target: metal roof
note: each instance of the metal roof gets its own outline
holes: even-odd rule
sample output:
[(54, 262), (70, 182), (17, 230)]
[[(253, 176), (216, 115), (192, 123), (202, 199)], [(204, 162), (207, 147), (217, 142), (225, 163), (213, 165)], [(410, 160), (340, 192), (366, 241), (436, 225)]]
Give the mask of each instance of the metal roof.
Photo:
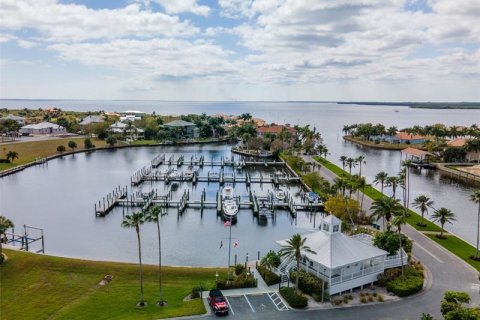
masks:
[(175, 120), (168, 123), (164, 124), (164, 126), (175, 127), (182, 127), (195, 126), (195, 124), (191, 122), (189, 122), (182, 120)]

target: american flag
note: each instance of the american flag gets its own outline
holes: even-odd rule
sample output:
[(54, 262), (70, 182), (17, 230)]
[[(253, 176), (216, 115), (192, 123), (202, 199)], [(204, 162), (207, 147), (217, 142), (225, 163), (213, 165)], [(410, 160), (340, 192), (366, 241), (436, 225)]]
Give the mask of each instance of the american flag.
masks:
[(225, 227), (227, 227), (231, 226), (231, 224), (230, 220), (226, 220), (224, 224)]
[(234, 241), (233, 245), (234, 247), (234, 248), (239, 246), (239, 242), (238, 241)]

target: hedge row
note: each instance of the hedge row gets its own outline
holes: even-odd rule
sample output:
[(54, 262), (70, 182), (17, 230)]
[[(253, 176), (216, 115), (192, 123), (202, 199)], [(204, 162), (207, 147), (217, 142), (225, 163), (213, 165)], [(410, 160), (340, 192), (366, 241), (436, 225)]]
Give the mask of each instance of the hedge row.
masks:
[(294, 289), (290, 287), (282, 287), (279, 292), (291, 307), (300, 309), (305, 308), (308, 304), (308, 298), (300, 294), (296, 294)]
[(423, 286), (423, 277), (417, 276), (408, 275), (404, 277), (398, 277), (394, 280), (387, 283), (387, 291), (391, 292), (400, 297), (403, 297), (414, 294), (422, 290)]
[(272, 285), (277, 284), (280, 282), (280, 276), (271, 271), (264, 267), (259, 265), (257, 268), (257, 270), (264, 280), (268, 286)]
[[(310, 274), (303, 270), (299, 270), (299, 289), (303, 292), (310, 295), (316, 294), (317, 295), (322, 295), (322, 280), (315, 276)], [(294, 284), (296, 280), (296, 275), (297, 271), (290, 272), (290, 279)], [(327, 283), (324, 283), (325, 289), (327, 289)]]
[(242, 273), (244, 274), (239, 275), (233, 279), (228, 282), (224, 279), (220, 279), (216, 281), (216, 289), (224, 290), (225, 289), (230, 289), (247, 288), (256, 287), (257, 285), (256, 279), (255, 279), (253, 275), (247, 275), (246, 273)]

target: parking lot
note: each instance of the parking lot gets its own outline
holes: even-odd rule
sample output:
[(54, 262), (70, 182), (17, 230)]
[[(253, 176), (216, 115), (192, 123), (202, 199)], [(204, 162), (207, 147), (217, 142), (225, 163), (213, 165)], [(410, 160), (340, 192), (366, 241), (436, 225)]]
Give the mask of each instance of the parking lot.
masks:
[(243, 315), (255, 313), (272, 313), (284, 311), (288, 310), (288, 308), (283, 302), (280, 298), (277, 293), (265, 293), (261, 294), (249, 294), (236, 296), (232, 296), (226, 297), (230, 308), (229, 317), (242, 317)]

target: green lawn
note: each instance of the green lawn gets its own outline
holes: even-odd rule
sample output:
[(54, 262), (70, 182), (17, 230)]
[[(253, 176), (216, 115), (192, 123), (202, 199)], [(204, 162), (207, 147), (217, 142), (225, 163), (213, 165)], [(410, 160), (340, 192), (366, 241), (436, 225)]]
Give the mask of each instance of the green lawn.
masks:
[[(0, 170), (8, 169), (34, 161), (37, 157), (46, 157), (58, 154), (57, 147), (61, 145), (65, 147), (67, 152), (72, 150), (68, 146), (68, 142), (72, 140), (76, 142), (77, 146), (76, 150), (80, 150), (84, 149), (84, 138), (77, 138), (54, 139), (38, 141), (33, 141), (17, 143), (9, 143), (0, 145), (1, 150), (0, 153), (0, 157), (3, 158), (8, 151), (16, 151), (18, 154), (18, 159), (15, 159), (13, 163), (7, 164), (0, 163)], [(91, 138), (91, 142), (97, 147), (105, 147), (106, 145), (105, 141)]]
[[(89, 261), (48, 256), (9, 250), (4, 250), (9, 259), (0, 268), (1, 285), (0, 290), (0, 302), (1, 318), (5, 320), (18, 319), (154, 319), (178, 316), (197, 315), (207, 312), (201, 300), (183, 301), (193, 287), (199, 284), (210, 288), (214, 285), (216, 268), (196, 268), (164, 267), (164, 285), (165, 297), (169, 306), (162, 308), (155, 307), (158, 289), (157, 266), (146, 266), (144, 275), (145, 297), (149, 306), (141, 310), (135, 307), (139, 297), (138, 265), (134, 264)], [(106, 274), (114, 275), (113, 281), (104, 286), (97, 285)]]
[[(440, 232), (440, 227), (435, 224), (427, 219), (424, 219), (424, 223), (426, 224), (426, 227), (421, 227), (416, 224), (421, 221), (421, 215), (410, 209), (409, 210), (410, 215), (407, 220), (410, 225), (418, 230), (423, 231), (431, 231)], [(313, 158), (323, 166), (339, 176), (343, 174), (348, 176), (350, 174), (341, 168), (329, 161), (321, 157), (317, 156)], [(365, 195), (369, 197), (374, 200), (386, 195), (383, 194), (371, 185), (368, 185), (364, 191)]]
[(469, 258), (471, 255), (475, 254), (476, 250), (475, 248), (466, 242), (459, 238), (453, 235), (449, 234), (447, 235), (447, 239), (440, 239), (435, 236), (435, 234), (426, 234), (429, 238), (436, 242), (451, 252), (455, 253), (459, 257), (472, 266), (477, 270), (480, 271), (480, 261), (476, 261)]

